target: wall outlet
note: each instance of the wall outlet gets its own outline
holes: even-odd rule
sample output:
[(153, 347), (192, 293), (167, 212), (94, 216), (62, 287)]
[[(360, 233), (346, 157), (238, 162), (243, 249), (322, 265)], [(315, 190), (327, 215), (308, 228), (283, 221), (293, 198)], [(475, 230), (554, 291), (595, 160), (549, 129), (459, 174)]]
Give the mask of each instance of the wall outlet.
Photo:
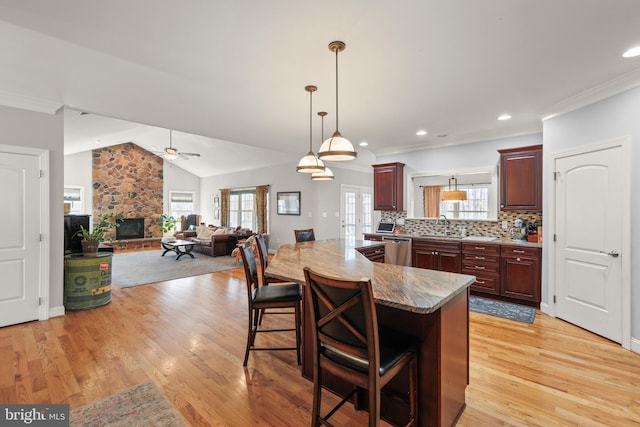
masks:
[(308, 212), (308, 217), (312, 217), (312, 212)]
[(322, 216), (323, 218), (327, 218), (328, 215), (327, 212), (322, 212)]
[(502, 229), (507, 229), (508, 227), (508, 222), (506, 221), (502, 221), (502, 225), (501, 223)]

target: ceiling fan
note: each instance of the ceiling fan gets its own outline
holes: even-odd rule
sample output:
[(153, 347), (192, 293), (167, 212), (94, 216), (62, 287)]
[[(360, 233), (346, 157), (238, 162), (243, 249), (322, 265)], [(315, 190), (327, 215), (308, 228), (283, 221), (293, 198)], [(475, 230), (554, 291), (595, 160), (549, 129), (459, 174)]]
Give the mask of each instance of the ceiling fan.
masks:
[(171, 161), (179, 157), (187, 160), (192, 157), (200, 157), (200, 153), (191, 153), (179, 152), (178, 149), (172, 146), (172, 130), (170, 130), (170, 146), (165, 148), (164, 152), (155, 153), (161, 155), (166, 159)]

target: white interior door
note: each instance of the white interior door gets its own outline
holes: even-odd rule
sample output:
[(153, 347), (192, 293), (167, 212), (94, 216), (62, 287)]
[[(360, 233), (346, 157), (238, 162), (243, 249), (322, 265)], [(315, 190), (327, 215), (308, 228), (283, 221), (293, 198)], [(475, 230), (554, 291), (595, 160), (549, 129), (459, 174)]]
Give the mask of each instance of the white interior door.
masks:
[(4, 208), (0, 210), (0, 223), (5, 224), (0, 244), (0, 315), (0, 327), (39, 319), (40, 250), (40, 191), (39, 160), (38, 156), (0, 152), (0, 180), (3, 188), (2, 192)]
[(623, 258), (630, 255), (624, 252), (623, 233), (630, 233), (623, 209), (625, 183), (623, 160), (623, 150), (620, 145), (556, 158), (555, 162), (556, 182), (555, 188), (556, 225), (555, 273), (556, 299), (556, 316), (616, 342), (622, 342), (623, 332)]
[(350, 239), (362, 239), (363, 233), (369, 233), (373, 232), (374, 211), (373, 210), (373, 190), (369, 187), (360, 187), (341, 185), (341, 228), (340, 237)]

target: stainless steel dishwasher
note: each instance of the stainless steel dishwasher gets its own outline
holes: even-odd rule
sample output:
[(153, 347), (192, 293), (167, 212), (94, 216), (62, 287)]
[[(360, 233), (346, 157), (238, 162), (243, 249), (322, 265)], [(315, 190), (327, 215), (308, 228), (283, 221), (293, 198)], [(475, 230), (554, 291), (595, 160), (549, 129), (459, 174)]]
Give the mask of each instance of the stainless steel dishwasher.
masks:
[(390, 264), (406, 266), (412, 266), (412, 261), (411, 248), (412, 240), (410, 237), (398, 236), (383, 236), (382, 240), (386, 242), (385, 247), (385, 263)]

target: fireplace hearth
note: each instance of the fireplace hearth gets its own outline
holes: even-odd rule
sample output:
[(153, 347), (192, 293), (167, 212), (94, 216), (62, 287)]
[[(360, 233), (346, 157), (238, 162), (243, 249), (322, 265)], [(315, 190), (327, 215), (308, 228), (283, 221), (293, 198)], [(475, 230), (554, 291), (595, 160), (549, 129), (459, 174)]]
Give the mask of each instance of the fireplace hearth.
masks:
[(141, 239), (145, 237), (144, 234), (145, 229), (144, 222), (144, 218), (129, 218), (119, 221), (120, 225), (116, 229), (116, 239), (120, 240)]

